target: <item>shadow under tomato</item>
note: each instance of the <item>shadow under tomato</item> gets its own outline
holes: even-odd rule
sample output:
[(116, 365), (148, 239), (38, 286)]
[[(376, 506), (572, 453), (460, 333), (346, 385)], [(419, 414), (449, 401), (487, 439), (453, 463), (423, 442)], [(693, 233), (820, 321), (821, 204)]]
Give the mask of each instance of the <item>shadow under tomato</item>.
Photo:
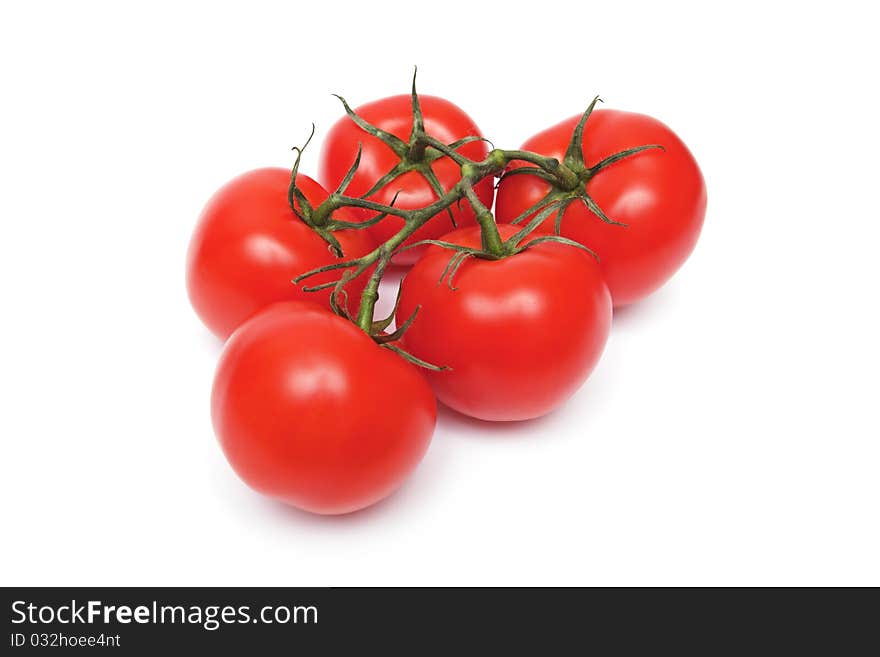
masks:
[(370, 506), (359, 510), (343, 514), (327, 515), (311, 513), (269, 498), (262, 497), (259, 501), (267, 512), (283, 521), (294, 523), (303, 526), (338, 527), (351, 527), (363, 523), (374, 523), (377, 518), (393, 513), (400, 504), (399, 498), (408, 484), (404, 484), (402, 488), (389, 496)]
[(613, 313), (612, 332), (617, 328), (629, 329), (630, 327), (641, 326), (649, 323), (658, 315), (666, 312), (666, 310), (675, 304), (679, 298), (677, 286), (674, 279), (647, 297), (638, 302), (614, 309)]
[(507, 441), (541, 436), (546, 433), (546, 427), (555, 421), (553, 415), (562, 409), (557, 409), (550, 413), (533, 419), (513, 421), (489, 421), (471, 417), (461, 413), (449, 407), (438, 401), (438, 425), (458, 433), (463, 433)]

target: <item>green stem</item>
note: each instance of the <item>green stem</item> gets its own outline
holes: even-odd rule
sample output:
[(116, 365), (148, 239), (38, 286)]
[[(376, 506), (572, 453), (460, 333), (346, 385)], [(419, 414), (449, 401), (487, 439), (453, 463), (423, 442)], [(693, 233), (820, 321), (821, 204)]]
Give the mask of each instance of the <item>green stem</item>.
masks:
[(414, 163), (423, 161), (425, 158), (426, 151), (428, 144), (427, 140), (424, 138), (423, 134), (412, 139), (407, 156), (407, 160)]
[(503, 154), (508, 161), (519, 160), (533, 164), (555, 177), (558, 181), (561, 188), (570, 191), (574, 189), (580, 184), (580, 180), (576, 172), (560, 162), (558, 159), (544, 156), (527, 151), (517, 150), (503, 150)]
[(481, 201), (478, 197), (469, 181), (464, 190), (466, 198), (474, 210), (478, 222), (481, 228), (481, 238), (483, 250), (495, 256), (501, 257), (505, 254), (503, 242), (496, 222), (491, 212)]
[(473, 184), (487, 177), (500, 174), (513, 159), (523, 159), (540, 167), (557, 171), (560, 167), (558, 160), (523, 151), (502, 151), (495, 148), (483, 161), (477, 162), (468, 161), (461, 166), (462, 178), (450, 191), (428, 206), (413, 210), (406, 210), (384, 205), (363, 199), (333, 194), (313, 212), (321, 218), (323, 214), (330, 214), (336, 209), (347, 206), (363, 208), (400, 217), (405, 220), (405, 225), (387, 241), (369, 253), (356, 259), (338, 263), (309, 272), (296, 280), (301, 280), (310, 275), (325, 271), (353, 267), (363, 270), (378, 263), (370, 278), (361, 297), (357, 320), (358, 326), (367, 332), (371, 332), (375, 305), (378, 299), (379, 283), (392, 254), (413, 234), (433, 217), (465, 198), (471, 203), (481, 227), (483, 250), (497, 257), (502, 257), (507, 252), (492, 214), (480, 200), (473, 189)]
[(387, 254), (378, 263), (366, 286), (362, 295), (357, 318), (357, 325), (370, 335), (372, 328), (374, 311), (375, 305), (378, 300), (379, 296), (378, 290), (380, 281), (390, 259)]
[[(302, 289), (315, 290), (336, 286), (331, 304), (335, 306), (335, 295), (347, 282), (373, 268), (360, 300), (356, 320), (358, 326), (371, 336), (376, 327), (373, 317), (381, 279), (393, 256), (414, 233), (431, 219), (464, 199), (471, 204), (481, 229), (482, 250), (468, 249), (464, 256), (456, 254), (450, 278), (466, 256), (501, 258), (523, 249), (518, 244), (555, 211), (559, 220), (568, 205), (575, 201), (582, 201), (603, 221), (613, 223), (586, 193), (585, 184), (591, 176), (614, 163), (648, 149), (661, 147), (657, 145), (639, 146), (611, 155), (590, 168), (582, 161), (583, 128), (598, 98), (593, 101), (579, 121), (564, 161), (529, 151), (492, 149), (483, 161), (474, 161), (457, 151), (458, 147), (479, 137), (468, 137), (448, 145), (427, 134), (416, 89), (414, 72), (412, 94), (413, 126), (408, 142), (364, 121), (340, 98), (347, 113), (362, 130), (386, 143), (400, 157), (400, 163), (382, 177), (371, 191), (358, 198), (345, 195), (346, 188), (353, 177), (360, 161), (360, 152), (339, 187), (319, 206), (312, 208), (295, 184), (302, 148), (298, 148), (288, 196), (290, 205), (300, 218), (315, 229), (339, 255), (341, 248), (332, 233), (335, 229), (357, 227), (331, 219), (333, 212), (346, 206), (377, 212), (376, 217), (365, 224), (370, 226), (389, 214), (402, 219), (404, 224), (390, 239), (359, 258), (338, 261), (302, 274), (294, 280), (298, 283), (316, 274), (344, 270), (340, 280)], [(536, 213), (525, 226), (505, 242), (491, 212), (474, 191), (474, 185), (490, 176), (499, 177), (515, 161), (524, 162), (524, 166), (508, 171), (509, 175), (530, 173), (553, 186), (547, 195), (514, 221), (519, 222)], [(394, 199), (388, 206), (365, 198), (388, 184), (399, 175), (410, 170), (421, 171), (438, 196), (437, 200), (424, 207), (406, 210), (394, 207)], [(459, 166), (461, 178), (453, 188), (444, 193), (430, 169), (433, 159), (446, 156)], [(568, 241), (554, 236), (555, 241)]]
[[(405, 225), (390, 239), (369, 253), (354, 260), (333, 264), (332, 269), (351, 267), (365, 268), (378, 263), (370, 278), (361, 297), (357, 320), (357, 325), (369, 334), (371, 330), (375, 305), (378, 299), (378, 289), (381, 278), (392, 254), (417, 230), (433, 217), (465, 197), (468, 186), (463, 179), (447, 194), (430, 205), (414, 211), (405, 212)], [(317, 273), (319, 269), (309, 273)], [(328, 271), (327, 267), (321, 270)]]

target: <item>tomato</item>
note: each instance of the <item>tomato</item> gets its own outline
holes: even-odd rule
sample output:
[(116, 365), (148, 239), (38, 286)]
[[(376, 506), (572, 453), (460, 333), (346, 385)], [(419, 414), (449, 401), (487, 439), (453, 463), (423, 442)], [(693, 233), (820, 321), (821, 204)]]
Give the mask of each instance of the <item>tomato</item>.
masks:
[[(320, 160), (320, 180), (329, 189), (335, 189), (343, 179), (357, 156), (358, 146), (362, 145), (360, 164), (346, 192), (350, 196), (361, 197), (384, 175), (401, 162), (400, 157), (380, 139), (361, 130), (347, 115), (333, 126), (325, 139)], [(467, 114), (451, 102), (432, 96), (419, 96), (427, 134), (447, 144), (472, 136), (481, 136), (479, 129)], [(413, 123), (411, 95), (399, 95), (372, 102), (357, 108), (355, 112), (371, 124), (405, 141), (409, 139)], [(366, 198), (389, 206), (397, 193), (395, 206), (404, 209), (417, 209), (428, 205), (439, 198), (424, 175), (417, 171), (407, 171), (382, 188)], [(464, 201), (459, 205), (453, 205), (451, 209), (455, 224), (446, 211), (439, 213), (404, 243), (409, 244), (419, 240), (436, 238), (457, 226), (475, 225), (475, 213), (468, 203)], [(460, 179), (460, 166), (444, 155), (430, 162), (430, 166), (444, 192), (449, 191)], [(378, 243), (385, 242), (404, 226), (403, 219), (389, 216), (369, 229)], [(472, 141), (458, 147), (458, 152), (473, 160), (483, 160), (489, 152), (485, 141)], [(475, 186), (476, 194), (487, 207), (491, 207), (494, 193), (493, 180), (487, 177)], [(411, 265), (423, 249), (417, 248), (395, 255), (394, 264)], [(364, 221), (376, 214), (370, 211), (352, 208), (352, 212)], [(428, 154), (440, 155), (430, 148)]]
[(320, 514), (341, 514), (364, 508), (391, 494), (417, 466), (428, 448), (436, 421), (436, 402), (431, 389), (415, 367), (387, 349), (380, 347), (354, 324), (312, 304), (294, 301), (275, 304), (258, 313), (234, 332), (224, 348), (215, 377), (211, 402), (213, 423), (223, 451), (236, 473), (253, 489), (301, 509)]
[[(692, 252), (700, 233), (705, 214), (707, 199), (705, 183), (696, 161), (683, 142), (666, 125), (649, 116), (614, 110), (596, 110), (586, 123), (583, 144), (584, 160), (589, 167), (612, 154), (632, 147), (649, 144), (661, 144), (666, 150), (647, 150), (615, 163), (588, 180), (586, 191), (610, 219), (628, 225), (624, 227), (603, 222), (579, 201), (567, 206), (561, 225), (561, 235), (588, 246), (597, 253), (615, 306), (622, 306), (642, 299), (665, 283), (679, 268)], [(550, 184), (532, 175), (516, 175), (502, 180), (498, 192), (496, 211), (498, 222), (511, 221), (530, 207), (550, 190)], [(572, 117), (530, 138), (522, 148), (562, 160), (579, 117)], [(551, 215), (546, 225), (552, 225), (556, 215)]]
[[(206, 326), (223, 339), (254, 313), (272, 302), (296, 299), (307, 300), (329, 307), (330, 290), (306, 292), (301, 288), (340, 278), (338, 272), (319, 275), (298, 286), (291, 282), (297, 275), (337, 260), (327, 242), (293, 213), (288, 204), (289, 171), (279, 168), (264, 168), (248, 172), (230, 181), (212, 197), (203, 211), (189, 246), (187, 269), (187, 285), (191, 303)], [(346, 258), (359, 257), (376, 246), (364, 230), (341, 230), (334, 233)], [(318, 183), (304, 175), (297, 175), (297, 184), (310, 204), (317, 205), (329, 195)], [(346, 289), (353, 303), (363, 290), (367, 276), (362, 276), (348, 284)], [(343, 208), (334, 214), (335, 220), (356, 221)]]
[[(611, 300), (595, 259), (579, 247), (546, 241), (499, 260), (466, 259), (455, 274), (451, 290), (448, 277), (438, 284), (454, 252), (432, 245), (404, 278), (396, 320), (399, 326), (419, 307), (417, 316), (403, 337), (404, 348), (415, 356), (433, 364), (452, 368), (442, 372), (425, 371), (440, 401), (463, 414), (486, 420), (524, 420), (544, 415), (560, 405), (578, 389), (597, 363), (608, 337), (612, 313)], [(480, 228), (463, 228), (444, 236), (442, 240), (479, 249)], [(502, 237), (508, 237), (517, 230), (509, 225), (499, 225)]]

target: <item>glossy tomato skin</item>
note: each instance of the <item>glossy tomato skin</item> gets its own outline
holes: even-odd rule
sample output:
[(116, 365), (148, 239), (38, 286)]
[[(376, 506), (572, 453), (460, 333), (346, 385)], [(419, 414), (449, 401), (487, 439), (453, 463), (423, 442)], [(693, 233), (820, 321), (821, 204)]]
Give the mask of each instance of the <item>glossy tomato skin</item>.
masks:
[[(627, 227), (606, 224), (579, 202), (572, 203), (565, 212), (560, 234), (592, 248), (597, 254), (615, 306), (622, 306), (638, 301), (662, 286), (679, 268), (693, 251), (703, 224), (707, 201), (704, 179), (695, 159), (680, 138), (661, 122), (649, 116), (614, 110), (593, 111), (586, 125), (583, 150), (586, 164), (591, 165), (612, 154), (638, 145), (661, 144), (666, 151), (650, 150), (618, 162), (599, 172), (587, 184), (587, 191), (610, 219), (625, 223)], [(549, 184), (533, 176), (519, 175), (503, 180), (498, 190), (496, 213), (499, 222), (511, 221), (547, 193)], [(579, 117), (573, 117), (530, 138), (522, 148), (562, 159)]]
[[(544, 243), (498, 261), (466, 259), (453, 280), (454, 290), (439, 280), (453, 252), (432, 246), (404, 278), (397, 320), (399, 326), (419, 305), (421, 310), (403, 338), (405, 349), (430, 363), (451, 367), (451, 371), (425, 372), (440, 401), (461, 413), (484, 420), (505, 421), (535, 418), (554, 410), (577, 390), (597, 363), (608, 337), (612, 313), (611, 300), (595, 259), (577, 247), (555, 243)], [(444, 236), (442, 240), (473, 247), (480, 247), (479, 228), (465, 228)], [(498, 227), (505, 238), (516, 232), (515, 228), (505, 224)]]
[[(359, 168), (346, 192), (349, 196), (362, 196), (375, 182), (400, 162), (398, 156), (381, 140), (364, 132), (346, 115), (333, 126), (325, 139), (321, 155), (319, 179), (328, 189), (336, 189), (357, 156), (358, 144), (363, 145)], [(471, 118), (457, 106), (439, 97), (419, 95), (426, 133), (448, 144), (468, 136), (481, 136), (479, 129)], [(409, 139), (413, 121), (410, 95), (399, 95), (368, 103), (354, 110), (365, 120), (405, 141)], [(370, 197), (374, 201), (388, 205), (399, 191), (395, 206), (404, 209), (421, 208), (437, 200), (437, 196), (419, 172), (407, 172)], [(448, 213), (444, 211), (433, 218), (408, 239), (406, 245), (425, 239), (434, 239), (454, 228)], [(448, 192), (460, 179), (460, 167), (446, 156), (434, 161), (432, 167), (443, 189)], [(369, 229), (378, 243), (385, 242), (404, 226), (402, 218), (388, 217)], [(460, 205), (451, 207), (457, 226), (475, 225), (475, 215), (469, 204), (464, 200)], [(488, 150), (486, 142), (476, 141), (461, 146), (458, 151), (470, 159), (478, 161), (486, 157)], [(477, 183), (475, 190), (481, 201), (491, 209), (494, 193), (492, 178)], [(417, 260), (423, 249), (415, 248), (396, 255), (393, 263), (400, 265), (410, 265)], [(352, 208), (353, 212), (363, 221), (375, 216), (374, 212)]]
[[(287, 194), (291, 172), (281, 168), (262, 168), (242, 174), (225, 185), (210, 199), (202, 213), (190, 242), (187, 261), (187, 285), (190, 301), (205, 325), (223, 340), (243, 322), (263, 307), (278, 301), (300, 299), (328, 307), (330, 291), (304, 292), (301, 286), (291, 282), (294, 277), (309, 270), (337, 261), (326, 241), (295, 216), (288, 205)], [(359, 257), (376, 246), (365, 230), (346, 230), (335, 233), (346, 257)], [(326, 191), (312, 179), (300, 174), (298, 184), (309, 201), (315, 206), (327, 197)], [(360, 295), (367, 277), (360, 277), (349, 283), (349, 296)], [(308, 285), (333, 280), (332, 274), (323, 274), (309, 280)], [(338, 219), (352, 221), (352, 217), (342, 210), (333, 215)]]
[(256, 491), (307, 511), (320, 514), (343, 514), (366, 507), (394, 492), (415, 468), (428, 448), (436, 421), (436, 401), (428, 384), (414, 366), (390, 351), (380, 347), (352, 323), (314, 305), (301, 302), (285, 302), (269, 306), (242, 325), (227, 342), (218, 365), (212, 393), (212, 418), (223, 452), (240, 478)]

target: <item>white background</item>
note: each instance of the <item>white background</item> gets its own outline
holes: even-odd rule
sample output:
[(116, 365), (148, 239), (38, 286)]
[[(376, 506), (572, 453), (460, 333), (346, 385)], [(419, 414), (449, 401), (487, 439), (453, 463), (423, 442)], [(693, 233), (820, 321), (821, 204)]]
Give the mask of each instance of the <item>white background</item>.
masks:
[[(876, 25), (864, 3), (741, 3), (726, 11), (707, 3), (456, 3), (142, 3), (5, 3), (0, 11), (0, 222), (0, 409), (3, 584), (205, 585), (654, 584), (880, 584), (878, 358), (878, 114)], [(609, 106), (652, 113), (672, 126), (691, 147), (706, 175), (710, 205), (703, 236), (691, 260), (671, 283), (643, 304), (617, 314), (605, 358), (569, 405), (543, 420), (511, 426), (481, 424), (444, 411), (424, 464), (399, 493), (370, 510), (342, 518), (312, 517), (261, 498), (236, 480), (215, 442), (209, 421), (209, 388), (220, 347), (190, 311), (184, 288), (184, 253), (201, 204), (228, 178), (253, 167), (291, 164), (290, 146), (302, 141), (315, 120), (319, 140), (341, 112), (330, 92), (342, 92), (354, 104), (405, 91), (417, 62), (422, 92), (443, 95), (464, 107), (496, 144), (514, 148), (533, 132), (580, 111), (597, 91)], [(304, 172), (316, 173), (318, 147), (305, 155)]]

